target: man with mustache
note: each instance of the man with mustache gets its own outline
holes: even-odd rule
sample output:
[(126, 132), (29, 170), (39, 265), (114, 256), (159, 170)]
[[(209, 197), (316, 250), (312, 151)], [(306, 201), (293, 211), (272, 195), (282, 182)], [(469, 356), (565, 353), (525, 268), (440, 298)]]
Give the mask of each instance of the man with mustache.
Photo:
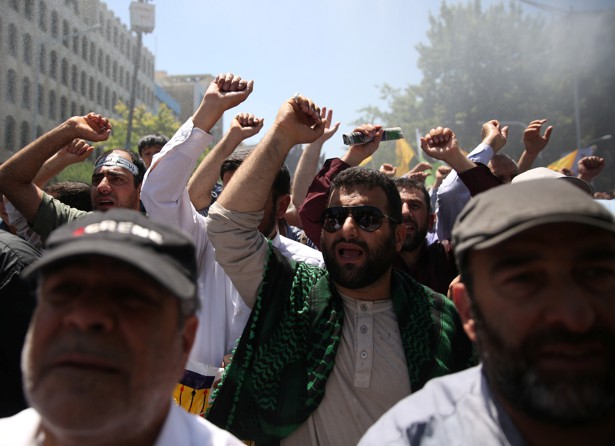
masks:
[[(84, 216), (86, 212), (69, 206), (45, 193), (41, 186), (67, 166), (84, 160), (89, 157), (94, 148), (85, 141), (106, 141), (112, 131), (109, 120), (98, 114), (90, 113), (85, 116), (74, 116), (40, 137), (19, 151), (0, 166), (0, 190), (40, 236), (44, 241), (55, 228), (74, 219)], [(91, 185), (91, 199), (93, 209), (104, 211), (114, 208), (140, 209), (140, 195), (141, 183), (146, 171), (145, 166), (136, 153), (119, 149), (104, 152), (95, 162)]]
[[(407, 177), (394, 178), (402, 203), (402, 221), (406, 228), (406, 235), (400, 251), (397, 254), (394, 267), (411, 275), (414, 279), (440, 293), (446, 294), (450, 283), (458, 274), (451, 248), (449, 243), (438, 241), (428, 244), (426, 240), (427, 232), (431, 230), (435, 221), (435, 213), (432, 209), (429, 194), (422, 183)], [(341, 172), (353, 166), (358, 166), (378, 149), (380, 142), (375, 139), (367, 143), (352, 145), (342, 157), (327, 160), (311, 184), (306, 198), (299, 211), (304, 230), (310, 239), (319, 240), (322, 227), (321, 215), (326, 206), (330, 186), (333, 179)], [(382, 126), (366, 124), (353, 130), (361, 133), (372, 139), (376, 132), (381, 130)]]
[(31, 407), (11, 417), (0, 420), (0, 445), (158, 445), (242, 445), (238, 440), (199, 417), (189, 414), (172, 402), (172, 390), (183, 371), (199, 323), (194, 313), (198, 310), (195, 251), (191, 239), (178, 229), (154, 222), (137, 211), (116, 208), (105, 213), (95, 212), (62, 226), (49, 237), (45, 254), (27, 269), (25, 275), (39, 277), (38, 304), (29, 328), (22, 357), (25, 394)]
[[(405, 226), (401, 224), (401, 201), (394, 180), (374, 170), (359, 168), (347, 169), (334, 179), (323, 218), (321, 243), (326, 269), (287, 259), (271, 246), (257, 228), (275, 174), (293, 145), (314, 141), (323, 133), (326, 123), (317, 106), (308, 98), (298, 95), (282, 104), (272, 126), (250, 157), (245, 160), (210, 211), (207, 223), (209, 238), (216, 248), (216, 258), (253, 311), (249, 319), (207, 418), (238, 437), (268, 443), (354, 445), (370, 424), (404, 396), (421, 388), (430, 378), (463, 369), (472, 362), (470, 342), (460, 329), (460, 320), (450, 301), (391, 267), (405, 239)], [(374, 133), (378, 143), (383, 135), (380, 129)]]
[(453, 230), (453, 243), (463, 283), (456, 284), (453, 289), (468, 336), (476, 342), (482, 362), (480, 366), (430, 382), (422, 391), (402, 401), (378, 421), (361, 441), (360, 445), (405, 444), (437, 445), (441, 444), (566, 445), (609, 445), (615, 442), (615, 228), (615, 217), (579, 188), (567, 182), (542, 179), (501, 186), (478, 195), (469, 202), (460, 215)]

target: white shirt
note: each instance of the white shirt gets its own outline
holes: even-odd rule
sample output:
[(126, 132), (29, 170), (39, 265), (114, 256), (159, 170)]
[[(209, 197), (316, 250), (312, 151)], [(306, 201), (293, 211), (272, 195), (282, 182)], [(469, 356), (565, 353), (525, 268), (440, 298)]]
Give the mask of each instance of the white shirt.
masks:
[[(174, 404), (170, 404), (170, 408), (160, 433), (153, 446), (239, 446), (244, 445), (237, 438), (202, 418), (188, 413)], [(9, 418), (0, 419), (0, 446), (36, 446), (38, 440), (37, 435), (40, 425), (40, 415), (35, 409), (29, 408)]]
[[(194, 127), (193, 121), (189, 118), (159, 153), (155, 155), (152, 164), (154, 168), (147, 171), (141, 191), (141, 199), (148, 214), (151, 218), (180, 228), (190, 235), (196, 246), (198, 277), (198, 294), (201, 304), (199, 315), (199, 325), (194, 345), (190, 355), (190, 361), (217, 368), (221, 365), (224, 355), (232, 351), (245, 326), (251, 311), (223, 269), (215, 260), (215, 250), (208, 237), (206, 218), (199, 214), (192, 204), (186, 188), (189, 179), (203, 150), (212, 142), (212, 135)], [(285, 255), (297, 260), (322, 266), (324, 263), (320, 252), (299, 243), (278, 235), (272, 242)]]

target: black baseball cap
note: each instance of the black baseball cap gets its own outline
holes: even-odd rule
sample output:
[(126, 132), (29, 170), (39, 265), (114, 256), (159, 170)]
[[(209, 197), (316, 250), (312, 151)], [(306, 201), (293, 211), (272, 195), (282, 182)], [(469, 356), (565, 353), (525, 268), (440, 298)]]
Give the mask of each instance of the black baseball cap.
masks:
[(24, 275), (28, 276), (77, 257), (88, 255), (100, 255), (117, 259), (131, 265), (154, 279), (180, 299), (196, 299), (196, 268), (195, 247), (188, 235), (176, 228), (154, 221), (137, 211), (126, 209), (112, 209), (105, 212), (92, 212), (82, 218), (71, 221), (52, 232), (46, 243), (46, 249), (41, 258), (24, 270)]
[(566, 181), (555, 181), (551, 179), (538, 179), (514, 184), (504, 184), (477, 195), (468, 202), (456, 220), (452, 233), (453, 247), (458, 263), (469, 250), (489, 248), (531, 228), (545, 224), (560, 223), (578, 223), (605, 230), (615, 233), (615, 216), (582, 189)]

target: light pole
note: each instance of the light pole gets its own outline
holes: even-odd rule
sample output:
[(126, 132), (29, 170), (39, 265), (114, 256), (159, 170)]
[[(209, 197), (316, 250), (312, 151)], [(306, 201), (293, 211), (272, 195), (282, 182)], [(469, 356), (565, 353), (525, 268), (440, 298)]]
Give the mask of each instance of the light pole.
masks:
[(142, 33), (150, 33), (154, 30), (155, 12), (154, 5), (148, 4), (146, 0), (139, 0), (139, 2), (132, 2), (130, 6), (131, 18), (131, 29), (137, 33), (137, 46), (135, 54), (134, 64), (128, 110), (128, 117), (125, 147), (126, 151), (131, 149), (131, 139), (133, 126), (134, 110), (136, 101), (138, 74), (140, 63), (142, 47)]
[[(31, 140), (37, 139), (38, 106), (41, 101), (39, 100), (40, 90), (39, 85), (41, 65), (41, 55), (43, 52), (43, 43), (40, 35), (36, 34), (36, 43), (35, 47), (37, 51), (35, 52), (34, 75), (33, 105), (32, 108), (33, 112), (31, 136)], [(97, 24), (77, 32), (63, 36), (61, 40), (57, 39), (44, 39), (50, 44), (49, 48), (52, 49), (59, 45), (61, 45), (73, 38), (80, 36), (91, 31), (97, 30), (102, 28), (102, 24)], [(68, 89), (72, 92), (72, 89)]]

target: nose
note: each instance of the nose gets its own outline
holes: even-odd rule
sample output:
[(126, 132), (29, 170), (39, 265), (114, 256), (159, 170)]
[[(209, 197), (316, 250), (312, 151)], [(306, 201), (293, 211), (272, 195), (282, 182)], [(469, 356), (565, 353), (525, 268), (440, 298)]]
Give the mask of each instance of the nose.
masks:
[(552, 294), (549, 306), (546, 311), (546, 322), (551, 325), (558, 325), (572, 332), (583, 333), (592, 328), (596, 320), (596, 309), (589, 296), (586, 291), (579, 286), (571, 278), (561, 280), (560, 285)]
[(103, 177), (97, 186), (99, 193), (106, 193), (110, 192), (111, 188), (108, 178), (104, 175)]
[(402, 217), (408, 217), (412, 215), (412, 213), (408, 204), (404, 202), (402, 204)]
[(357, 224), (353, 217), (351, 213), (349, 213), (343, 223), (342, 228), (345, 237), (349, 238), (353, 238), (356, 237), (358, 230)]
[(114, 326), (114, 318), (112, 310), (107, 303), (100, 299), (95, 297), (82, 296), (79, 298), (75, 298), (66, 309), (63, 320), (65, 325), (83, 332), (110, 332)]

